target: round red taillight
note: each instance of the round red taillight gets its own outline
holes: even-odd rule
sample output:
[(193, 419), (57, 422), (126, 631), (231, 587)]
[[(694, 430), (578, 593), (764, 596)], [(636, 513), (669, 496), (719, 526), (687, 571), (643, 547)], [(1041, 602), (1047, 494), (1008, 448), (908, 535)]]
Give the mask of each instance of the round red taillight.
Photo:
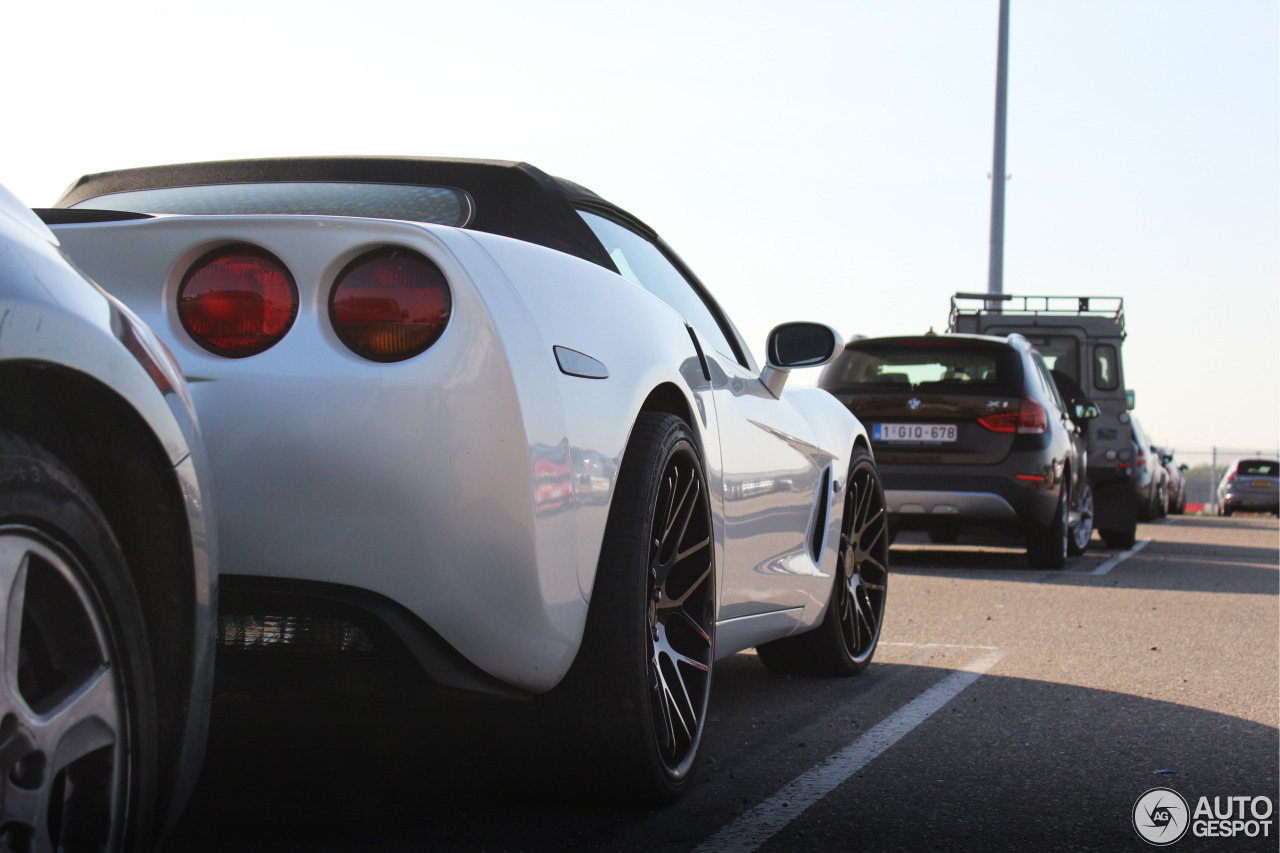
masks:
[(330, 298), (330, 315), (337, 334), (350, 349), (368, 359), (386, 362), (404, 360), (425, 351), (440, 338), (450, 318), (452, 302), (449, 286), (441, 270), (427, 258), (406, 249), (384, 248), (362, 255), (346, 266), (338, 276)]
[(239, 244), (217, 248), (201, 257), (185, 275), (178, 292), (178, 313), (183, 326), (190, 337), (207, 350), (227, 357), (243, 357), (260, 353), (277, 343), (291, 327), (298, 310), (298, 292), (292, 276), (278, 259), (257, 247)]

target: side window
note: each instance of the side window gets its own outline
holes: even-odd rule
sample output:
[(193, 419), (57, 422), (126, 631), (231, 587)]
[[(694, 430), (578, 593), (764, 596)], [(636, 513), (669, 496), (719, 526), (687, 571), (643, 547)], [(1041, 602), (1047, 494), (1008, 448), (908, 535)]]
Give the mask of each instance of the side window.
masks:
[(1093, 360), (1094, 364), (1093, 377), (1094, 385), (1098, 390), (1111, 391), (1118, 389), (1119, 381), (1118, 352), (1113, 344), (1098, 344), (1093, 347)]
[(1049, 371), (1040, 355), (1033, 351), (1032, 356), (1036, 366), (1040, 384), (1049, 400), (1062, 412), (1067, 412), (1067, 407), (1063, 402), (1051, 377)]
[(622, 275), (655, 295), (676, 311), (725, 357), (737, 362), (739, 358), (715, 315), (692, 285), (667, 258), (658, 247), (642, 236), (627, 228), (601, 216), (585, 211), (577, 211), (600, 241)]

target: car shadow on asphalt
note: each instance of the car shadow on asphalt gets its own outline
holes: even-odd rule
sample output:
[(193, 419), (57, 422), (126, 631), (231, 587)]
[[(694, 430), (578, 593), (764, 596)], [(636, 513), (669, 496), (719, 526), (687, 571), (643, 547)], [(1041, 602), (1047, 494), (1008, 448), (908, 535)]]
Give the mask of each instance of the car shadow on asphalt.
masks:
[(1122, 552), (1107, 549), (1096, 537), (1083, 556), (1069, 558), (1063, 570), (1032, 569), (1027, 566), (1025, 551), (1005, 540), (964, 536), (954, 545), (933, 545), (922, 537), (895, 545), (890, 551), (890, 574), (1033, 583), (1067, 584), (1140, 589), (1161, 589), (1280, 596), (1280, 548), (1196, 542), (1151, 540), (1147, 546), (1099, 576), (1092, 572)]
[[(373, 696), (278, 683), (258, 696), (221, 696), (215, 704), (209, 754), (194, 800), (166, 849), (172, 851), (478, 850), (501, 851), (690, 850), (782, 785), (857, 738), (950, 672), (948, 667), (878, 663), (854, 680), (775, 676), (749, 654), (718, 662), (701, 767), (682, 803), (661, 809), (584, 806), (536, 789), (511, 789), (506, 771), (521, 760), (506, 740), (493, 735), (504, 719), (501, 706), (432, 706), (392, 689)], [(1053, 849), (1124, 847), (1134, 840), (1125, 817), (1133, 800), (1149, 787), (1171, 784), (1185, 796), (1276, 793), (1277, 732), (1272, 727), (1186, 705), (1066, 684), (987, 675), (919, 727), (914, 748), (905, 740), (845, 784), (857, 786), (858, 819), (846, 822), (841, 849), (897, 850), (908, 828), (913, 848), (1008, 849), (1012, 839), (1051, 844)], [(1071, 812), (1053, 828), (1043, 821), (1046, 802)]]

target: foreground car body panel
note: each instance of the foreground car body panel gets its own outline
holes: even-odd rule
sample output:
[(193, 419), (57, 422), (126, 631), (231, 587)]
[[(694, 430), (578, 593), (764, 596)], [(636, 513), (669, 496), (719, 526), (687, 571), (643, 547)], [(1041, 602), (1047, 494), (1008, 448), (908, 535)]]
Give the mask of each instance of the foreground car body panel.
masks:
[[(143, 605), (159, 689), (161, 723), (156, 840), (172, 825), (193, 790), (204, 752), (212, 688), (217, 589), (218, 536), (211, 470), (186, 383), (168, 350), (135, 314), (84, 277), (61, 252), (55, 235), (28, 209), (0, 187), (0, 388), (0, 428), (22, 435), (61, 458), (85, 484), (120, 538)], [(155, 503), (117, 490), (135, 474), (125, 469), (145, 466), (157, 463)]]
[[(94, 275), (164, 333), (192, 383), (223, 499), (222, 558), (225, 574), (354, 584), (403, 604), (479, 668), (532, 693), (546, 691), (562, 677), (578, 650), (618, 466), (637, 412), (658, 388), (678, 394), (705, 449), (712, 482), (724, 477), (717, 449), (733, 392), (761, 385), (756, 375), (737, 375), (718, 391), (702, 374), (688, 328), (679, 316), (645, 290), (598, 266), (536, 245), (483, 233), (427, 225), (342, 218), (191, 216), (57, 227), (66, 245)], [(451, 282), (454, 313), (441, 339), (428, 352), (399, 364), (371, 364), (351, 354), (329, 326), (325, 306), (329, 284), (345, 263), (373, 245), (401, 245), (435, 260)], [(176, 290), (188, 265), (214, 245), (247, 239), (281, 259), (297, 280), (301, 301), (293, 328), (278, 345), (248, 359), (215, 356), (187, 339), (176, 316)], [(724, 620), (790, 609), (787, 631), (799, 624), (815, 578), (830, 577), (835, 545), (788, 573), (768, 569), (803, 549), (803, 536), (783, 534), (790, 546), (764, 545), (725, 520), (735, 512), (714, 501)], [(796, 476), (786, 492), (802, 532), (814, 508), (819, 468), (846, 458), (857, 434), (857, 424), (832, 401), (807, 400), (812, 418), (836, 419), (824, 438), (840, 447), (815, 454), (809, 420), (769, 397), (773, 413), (748, 429), (789, 459)], [(607, 499), (564, 502), (562, 490), (544, 488), (547, 474), (588, 458), (604, 459), (591, 493)], [(566, 375), (555, 359), (556, 345), (587, 355), (608, 367), (607, 380)], [(776, 633), (777, 618), (722, 636), (716, 654), (730, 654)], [(769, 470), (761, 459), (731, 460), (737, 469)], [(792, 419), (790, 435), (773, 425), (781, 415)]]

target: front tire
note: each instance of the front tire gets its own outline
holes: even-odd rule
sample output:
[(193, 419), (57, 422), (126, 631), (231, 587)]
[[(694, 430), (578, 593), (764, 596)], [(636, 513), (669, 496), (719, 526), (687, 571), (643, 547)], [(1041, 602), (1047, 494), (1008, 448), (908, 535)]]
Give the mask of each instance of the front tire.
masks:
[(672, 802), (684, 792), (693, 776), (705, 723), (714, 657), (716, 598), (710, 503), (701, 456), (689, 425), (674, 415), (647, 412), (638, 419), (625, 452), (597, 572), (582, 648), (565, 678), (547, 699), (562, 732), (561, 763), (579, 792), (593, 798), (652, 805)]
[(155, 797), (157, 734), (155, 689), (142, 612), (124, 557), (103, 514), (71, 471), (43, 448), (15, 434), (0, 431), (0, 636), (4, 638), (0, 678), (0, 849), (69, 851), (148, 849)]
[(825, 676), (851, 676), (866, 670), (874, 654), (883, 622), (888, 578), (888, 555), (890, 540), (887, 509), (881, 480), (870, 453), (859, 445), (854, 449), (847, 483), (841, 527), (840, 549), (833, 589), (823, 621), (813, 630), (791, 637), (784, 638), (756, 647), (760, 660), (774, 672)]

